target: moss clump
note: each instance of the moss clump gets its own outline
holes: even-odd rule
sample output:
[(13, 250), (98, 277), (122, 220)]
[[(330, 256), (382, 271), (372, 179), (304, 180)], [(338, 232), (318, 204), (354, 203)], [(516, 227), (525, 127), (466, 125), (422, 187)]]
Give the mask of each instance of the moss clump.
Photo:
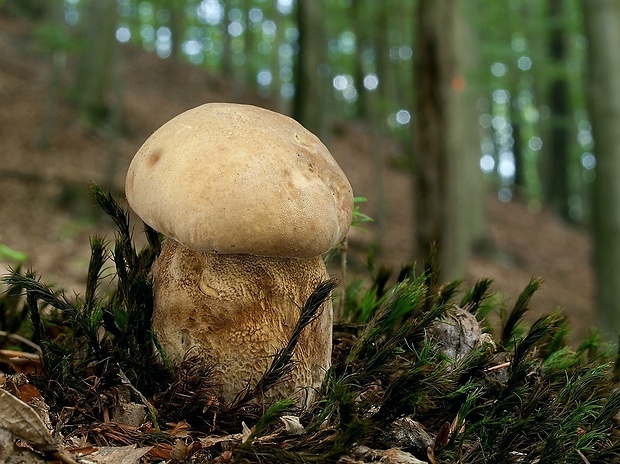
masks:
[[(540, 280), (532, 279), (493, 338), (485, 316), (497, 309), (490, 290), (491, 280), (481, 280), (470, 290), (459, 293), (459, 283), (439, 284), (431, 265), (417, 277), (409, 266), (401, 271), (392, 285), (387, 271), (378, 271), (367, 289), (355, 282), (346, 290), (345, 319), (334, 326), (333, 364), (313, 406), (302, 411), (289, 399), (263, 405), (259, 390), (247, 391), (231, 404), (224, 404), (212, 376), (213, 366), (197, 364), (190, 352), (181, 366), (169, 366), (150, 327), (153, 297), (149, 269), (161, 246), (156, 232), (146, 227), (147, 247), (139, 252), (134, 247), (127, 215), (110, 196), (94, 186), (93, 191), (100, 205), (116, 222), (118, 233), (112, 245), (97, 237), (91, 240), (92, 253), (84, 297), (69, 298), (41, 283), (33, 273), (15, 271), (1, 279), (10, 287), (0, 301), (8, 314), (28, 314), (30, 339), (42, 347), (42, 371), (29, 377), (50, 406), (55, 429), (65, 436), (78, 436), (97, 444), (150, 444), (154, 447), (146, 458), (199, 462), (364, 462), (378, 461), (386, 449), (398, 449), (423, 461), (451, 463), (570, 462), (620, 462), (620, 439), (615, 418), (620, 410), (620, 393), (613, 388), (613, 357), (605, 353), (594, 335), (573, 351), (565, 344), (566, 323), (558, 313), (547, 314), (526, 330), (521, 322)], [(296, 336), (280, 351), (259, 383), (261, 392), (268, 389), (289, 373)], [(108, 421), (127, 399), (149, 406), (149, 424), (138, 428)], [(320, 286), (301, 311), (297, 337), (336, 284), (332, 280)], [(103, 292), (99, 285), (113, 281), (113, 291)], [(106, 275), (108, 264), (113, 263), (114, 277)], [(21, 301), (15, 297), (20, 290), (26, 295)]]

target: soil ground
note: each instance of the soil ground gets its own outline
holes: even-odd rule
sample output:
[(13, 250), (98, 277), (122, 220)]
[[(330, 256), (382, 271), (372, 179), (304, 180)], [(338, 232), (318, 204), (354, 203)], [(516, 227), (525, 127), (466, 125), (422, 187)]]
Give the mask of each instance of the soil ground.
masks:
[[(122, 108), (124, 125), (121, 136), (113, 136), (103, 129), (94, 129), (84, 122), (65, 97), (50, 104), (51, 59), (34, 39), (30, 25), (0, 14), (0, 242), (29, 256), (24, 266), (34, 269), (44, 282), (82, 293), (89, 255), (89, 237), (97, 233), (113, 240), (113, 224), (99, 213), (86, 188), (93, 180), (111, 191), (121, 200), (125, 173), (131, 158), (143, 141), (164, 122), (186, 109), (211, 101), (235, 101), (255, 104), (275, 109), (272, 102), (233, 85), (229, 80), (184, 63), (171, 63), (134, 47), (122, 46)], [(533, 299), (530, 319), (557, 308), (565, 312), (574, 331), (573, 340), (581, 340), (594, 324), (594, 277), (590, 259), (592, 243), (589, 233), (570, 227), (545, 209), (534, 212), (521, 202), (502, 203), (490, 192), (485, 210), (493, 253), (475, 254), (468, 261), (466, 281), (470, 284), (483, 277), (494, 278), (494, 288), (510, 306), (533, 275), (543, 277), (545, 284)], [(403, 154), (396, 142), (387, 140), (381, 143), (387, 161), (383, 174), (386, 191), (385, 227), (379, 241), (381, 253), (377, 256), (377, 264), (397, 268), (411, 260), (414, 228), (411, 216), (410, 174), (401, 169)], [(368, 127), (362, 122), (335, 121), (335, 128), (328, 142), (331, 151), (351, 181), (356, 195), (368, 197), (370, 201), (361, 210), (376, 218), (375, 178)], [(352, 273), (363, 274), (368, 246), (375, 241), (375, 225), (370, 224), (365, 232), (353, 230), (350, 237), (351, 251), (349, 260)], [(0, 274), (14, 262), (0, 262)], [(63, 79), (64, 89), (71, 86), (66, 71)]]

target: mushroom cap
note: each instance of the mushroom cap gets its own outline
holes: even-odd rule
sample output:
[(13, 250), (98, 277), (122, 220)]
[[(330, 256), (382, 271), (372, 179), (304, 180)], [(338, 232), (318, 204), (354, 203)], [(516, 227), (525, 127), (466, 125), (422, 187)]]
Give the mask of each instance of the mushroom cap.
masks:
[(209, 103), (187, 111), (168, 121), (149, 138), (137, 152), (129, 167), (125, 187), (127, 200), (132, 208), (148, 225), (188, 247), (202, 252), (235, 253), (265, 256), (307, 258), (320, 255), (339, 243), (346, 235), (351, 223), (353, 208), (352, 189), (346, 177), (323, 143), (296, 121), (284, 115), (254, 106), (228, 103)]

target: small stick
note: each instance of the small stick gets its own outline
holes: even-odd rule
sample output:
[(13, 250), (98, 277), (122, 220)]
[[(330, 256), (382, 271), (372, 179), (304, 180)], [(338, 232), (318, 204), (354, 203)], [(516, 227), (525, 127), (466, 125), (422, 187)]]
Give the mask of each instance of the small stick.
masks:
[(585, 457), (585, 456), (580, 450), (576, 450), (579, 456), (581, 457), (585, 464), (590, 464), (589, 460)]
[(508, 367), (511, 365), (511, 362), (504, 362), (504, 363), (493, 366), (485, 369), (484, 372), (489, 372), (503, 368)]
[(42, 358), (42, 351), (41, 347), (37, 344), (28, 339), (17, 334), (13, 334), (0, 330), (0, 337), (7, 337), (20, 342), (29, 346), (37, 351), (38, 355)]
[(10, 350), (0, 350), (0, 358), (4, 359), (8, 359), (10, 360), (16, 358), (22, 358), (29, 361), (41, 361), (41, 358), (39, 354), (32, 353), (19, 351), (15, 350)]

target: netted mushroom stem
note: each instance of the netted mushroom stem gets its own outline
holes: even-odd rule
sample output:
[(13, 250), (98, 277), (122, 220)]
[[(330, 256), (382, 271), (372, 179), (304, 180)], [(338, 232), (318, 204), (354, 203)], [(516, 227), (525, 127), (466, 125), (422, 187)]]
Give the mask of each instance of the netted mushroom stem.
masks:
[[(217, 362), (217, 373), (225, 400), (231, 402), (249, 383), (253, 386), (270, 364), (274, 354), (287, 343), (298, 319), (301, 307), (319, 283), (329, 279), (322, 257), (306, 259), (261, 257), (241, 254), (224, 254), (197, 252), (168, 238), (153, 269), (155, 297), (153, 325), (159, 340), (167, 355), (174, 362), (179, 362), (190, 348), (201, 353), (207, 361)], [(327, 300), (323, 305), (320, 317), (304, 330), (294, 355), (297, 364), (291, 376), (266, 395), (270, 398), (293, 397), (300, 399), (302, 407), (312, 402), (314, 390), (320, 386), (331, 360), (332, 312), (331, 300)]]

